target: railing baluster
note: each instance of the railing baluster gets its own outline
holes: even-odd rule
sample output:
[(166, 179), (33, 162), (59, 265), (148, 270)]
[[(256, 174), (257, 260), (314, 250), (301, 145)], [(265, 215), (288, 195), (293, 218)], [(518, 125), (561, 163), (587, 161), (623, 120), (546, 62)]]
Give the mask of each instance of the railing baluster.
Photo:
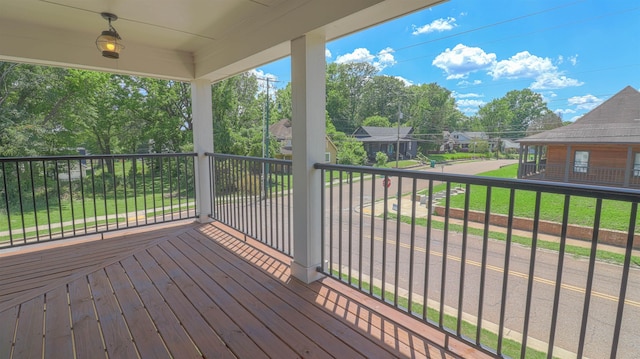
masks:
[(112, 163), (111, 167), (113, 184), (114, 194), (115, 217), (116, 225), (116, 229), (120, 228), (120, 224), (118, 206), (118, 198), (117, 194), (118, 186), (118, 182), (116, 172), (116, 164), (117, 158), (112, 158)]
[(630, 219), (627, 233), (628, 233), (623, 267), (619, 293), (616, 319), (615, 324), (610, 358), (617, 358), (618, 346), (620, 336), (626, 297), (629, 274), (634, 241), (637, 216), (638, 203), (634, 201), (631, 205)]
[(376, 175), (372, 173), (371, 186), (371, 210), (370, 233), (370, 239), (369, 272), (370, 282), (368, 294), (371, 295), (373, 294), (374, 262), (375, 254), (375, 225), (376, 213), (375, 215), (376, 205), (375, 189), (376, 187)]
[(125, 228), (129, 228), (129, 216), (130, 218), (129, 211), (128, 201), (127, 186), (126, 163), (126, 159), (122, 157), (121, 161), (122, 165), (122, 176), (123, 190), (124, 204), (125, 224)]
[(333, 178), (334, 172), (333, 170), (329, 170), (330, 183), (329, 190), (329, 264), (328, 273), (333, 276), (332, 272), (334, 267), (334, 232), (334, 206), (333, 202), (334, 194)]
[(565, 248), (566, 244), (569, 212), (570, 196), (565, 194), (564, 200), (562, 224), (560, 239), (560, 245), (558, 257), (558, 262), (556, 270), (556, 275), (554, 295), (554, 300), (549, 338), (547, 353), (547, 359), (553, 359), (553, 354), (556, 328), (557, 326), (559, 301), (562, 284), (562, 278), (564, 262)]
[(352, 278), (353, 268), (352, 264), (353, 248), (353, 220), (352, 222), (353, 217), (352, 213), (353, 207), (353, 172), (349, 172), (348, 176), (349, 186), (348, 210), (347, 213), (349, 214), (348, 221), (348, 251), (347, 249), (348, 257), (348, 283), (352, 286)]
[(426, 236), (425, 253), (425, 268), (423, 288), (423, 309), (422, 318), (424, 321), (428, 321), (428, 295), (429, 277), (430, 273), (429, 269), (430, 263), (431, 233), (432, 227), (433, 205), (433, 180), (429, 178), (428, 185), (427, 214)]
[(20, 174), (19, 162), (16, 162), (16, 174), (18, 190), (19, 203), (21, 223), (22, 224), (23, 242), (25, 245), (27, 242), (27, 238), (25, 222), (24, 215), (24, 209), (23, 200), (22, 185), (21, 181)]
[(442, 252), (441, 278), (440, 289), (439, 317), (438, 324), (439, 328), (444, 328), (444, 320), (446, 285), (446, 271), (448, 247), (449, 227), (450, 196), (451, 186), (451, 182), (447, 181), (446, 184), (445, 203), (444, 224), (444, 229), (442, 247), (443, 247)]
[(469, 207), (471, 192), (471, 186), (466, 183), (465, 192), (464, 210), (463, 219), (463, 226), (461, 250), (460, 271), (460, 282), (458, 290), (459, 291), (458, 300), (458, 311), (456, 321), (456, 333), (458, 336), (462, 336), (462, 322), (465, 281), (466, 261), (469, 219)]
[[(105, 227), (107, 232), (109, 229), (109, 223), (107, 201), (107, 190), (105, 170), (105, 159), (101, 157), (100, 161), (101, 165), (102, 187), (104, 210)], [(59, 196), (58, 200), (60, 203), (60, 198)], [(56, 165), (56, 170), (58, 167), (56, 163)], [(154, 199), (154, 205), (155, 203), (155, 197)], [(57, 177), (57, 172), (56, 174), (56, 179)], [(59, 189), (58, 192), (59, 194)]]
[(363, 224), (364, 208), (363, 204), (364, 194), (364, 176), (361, 171), (359, 181), (360, 184), (359, 189), (359, 224), (358, 247), (358, 286), (359, 290), (362, 290), (363, 260)]
[(481, 269), (479, 290), (478, 303), (478, 317), (476, 327), (476, 344), (481, 345), (482, 324), (484, 309), (484, 298), (486, 275), (487, 261), (487, 257), (489, 241), (489, 233), (491, 209), (491, 199), (492, 187), (486, 187), (485, 211), (484, 230), (483, 237)]
[(497, 354), (502, 357), (502, 350), (504, 334), (504, 326), (506, 311), (506, 306), (509, 272), (511, 249), (512, 235), (514, 215), (515, 197), (515, 190), (511, 188), (509, 196), (509, 201), (508, 218), (505, 249), (505, 256), (503, 268), (503, 278), (501, 298), (500, 316), (497, 349)]
[[(386, 299), (386, 275), (387, 255), (386, 257), (387, 249), (387, 234), (388, 212), (388, 187), (384, 184), (383, 189), (383, 227), (382, 250), (382, 266), (381, 270), (382, 274), (381, 293), (381, 298), (384, 302)], [(385, 184), (390, 181), (389, 177), (385, 175), (384, 180)]]
[(402, 177), (398, 175), (397, 186), (397, 192), (396, 199), (397, 197), (396, 212), (396, 234), (395, 257), (394, 264), (395, 262), (394, 289), (394, 306), (398, 308), (398, 300), (400, 268), (400, 255), (401, 245), (400, 247), (401, 238), (402, 208)]
[(5, 162), (2, 162), (2, 167), (3, 187), (4, 199), (5, 197), (6, 214), (8, 226), (9, 240), (10, 246), (14, 246), (13, 233), (11, 222), (11, 212), (9, 198), (9, 194), (7, 182), (7, 172)]
[(340, 280), (344, 280), (343, 277), (343, 269), (342, 265), (343, 261), (343, 234), (342, 236), (343, 228), (343, 216), (342, 212), (343, 194), (343, 171), (340, 171), (339, 174), (338, 211), (338, 276)]
[[(99, 230), (99, 222), (98, 218), (97, 205), (96, 194), (97, 192), (95, 184), (95, 166), (93, 158), (89, 158), (89, 164), (91, 171), (91, 189), (93, 206), (94, 222), (94, 232), (98, 232)], [(145, 194), (145, 200), (146, 198), (146, 192)]]
[(411, 204), (412, 202), (411, 218), (410, 241), (409, 279), (408, 286), (409, 290), (408, 297), (408, 312), (411, 313), (413, 312), (413, 296), (414, 288), (413, 283), (414, 279), (414, 259), (416, 250), (415, 239), (416, 213), (417, 180), (416, 178), (412, 178)]
[(536, 196), (534, 212), (534, 217), (532, 233), (532, 239), (529, 263), (529, 267), (527, 285), (527, 292), (524, 317), (524, 321), (521, 348), (521, 359), (524, 359), (526, 356), (528, 336), (530, 316), (532, 296), (533, 282), (534, 284), (535, 265), (537, 249), (538, 233), (540, 217), (541, 197), (541, 192), (536, 190)]
[(33, 161), (28, 161), (29, 165), (30, 178), (31, 186), (30, 184), (32, 201), (33, 208), (33, 212), (35, 225), (36, 241), (40, 243), (40, 238), (38, 222), (37, 211), (36, 199), (36, 195), (33, 170)]
[[(88, 234), (87, 221), (86, 205), (86, 201), (84, 189), (84, 178), (86, 175), (85, 169), (82, 164), (83, 159), (78, 159), (78, 163), (80, 171), (80, 185), (82, 202), (82, 206), (84, 230), (84, 234)], [(86, 159), (85, 162), (86, 164)]]
[[(49, 196), (48, 179), (47, 181), (48, 173), (46, 168), (46, 164), (45, 160), (42, 161), (43, 169), (43, 177), (44, 187), (45, 201), (45, 205), (47, 209), (46, 213), (47, 217), (48, 237), (49, 240), (53, 238), (51, 223), (51, 213), (49, 201)], [(5, 191), (6, 189), (6, 183), (5, 185)], [(3, 165), (4, 167), (4, 162)]]

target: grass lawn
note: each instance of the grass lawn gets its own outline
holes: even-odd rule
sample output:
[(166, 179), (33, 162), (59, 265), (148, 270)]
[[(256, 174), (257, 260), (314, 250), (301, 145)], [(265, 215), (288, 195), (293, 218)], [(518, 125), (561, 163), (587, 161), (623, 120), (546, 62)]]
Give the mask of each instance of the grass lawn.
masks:
[[(629, 225), (631, 204), (627, 202), (613, 201), (603, 201), (600, 226), (603, 228), (622, 231), (627, 231)], [(572, 196), (569, 205), (569, 223), (577, 225), (592, 227), (594, 222), (596, 199)], [(540, 216), (542, 220), (557, 222), (562, 222), (565, 195), (542, 193), (540, 207)], [(532, 191), (520, 191), (515, 191), (515, 202), (514, 213), (516, 217), (533, 218), (536, 198), (536, 193)], [(491, 213), (508, 214), (509, 197), (510, 189), (493, 188), (491, 195)], [(476, 211), (484, 211), (486, 204), (486, 186), (471, 186), (469, 195), (470, 209)], [(486, 172), (479, 175), (504, 178), (516, 178), (518, 165), (514, 164), (502, 168), (498, 170)], [(451, 206), (455, 208), (464, 208), (465, 195), (451, 196)], [(640, 229), (640, 220), (637, 220), (636, 227)]]

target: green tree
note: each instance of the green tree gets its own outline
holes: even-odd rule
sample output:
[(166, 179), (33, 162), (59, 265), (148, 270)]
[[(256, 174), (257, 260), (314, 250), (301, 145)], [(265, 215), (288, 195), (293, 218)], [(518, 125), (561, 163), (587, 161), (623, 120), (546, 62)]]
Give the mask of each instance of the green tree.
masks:
[(376, 163), (376, 167), (384, 167), (388, 161), (388, 157), (386, 153), (382, 152), (377, 152), (375, 157)]
[(378, 116), (371, 116), (367, 118), (362, 122), (362, 126), (383, 127), (391, 127), (391, 123), (390, 122), (386, 117)]
[[(455, 100), (450, 91), (434, 83), (417, 86), (412, 86), (409, 88), (410, 96), (408, 115), (410, 124), (414, 129), (414, 134), (430, 137), (436, 136), (442, 139), (442, 132), (446, 130), (452, 130), (457, 128), (459, 123), (466, 118), (456, 107)], [(427, 142), (423, 145), (431, 149), (439, 147), (441, 143), (435, 142)]]
[(338, 164), (355, 165), (364, 165), (367, 160), (367, 155), (362, 142), (359, 141), (353, 138), (348, 138), (338, 147), (337, 160)]
[(394, 122), (398, 120), (398, 110), (404, 111), (408, 107), (407, 98), (407, 92), (404, 82), (397, 78), (389, 76), (375, 76), (365, 84), (363, 91), (362, 104), (359, 109), (358, 119), (365, 119), (372, 116), (377, 116), (386, 117)]
[(526, 132), (527, 136), (531, 135), (563, 126), (562, 118), (555, 113), (549, 112), (539, 117), (532, 120), (529, 125)]
[(327, 97), (327, 102), (326, 107), (330, 117), (339, 132), (352, 133), (362, 123), (357, 116), (363, 103), (362, 99), (364, 87), (378, 71), (372, 64), (355, 62), (339, 64), (333, 62), (327, 66), (327, 83), (326, 87)]
[(546, 103), (540, 94), (534, 92), (529, 89), (511, 90), (503, 97), (507, 104), (508, 108), (511, 113), (510, 122), (504, 129), (509, 129), (512, 134), (508, 137), (521, 137), (525, 135), (526, 131), (535, 120), (551, 112), (548, 108)]

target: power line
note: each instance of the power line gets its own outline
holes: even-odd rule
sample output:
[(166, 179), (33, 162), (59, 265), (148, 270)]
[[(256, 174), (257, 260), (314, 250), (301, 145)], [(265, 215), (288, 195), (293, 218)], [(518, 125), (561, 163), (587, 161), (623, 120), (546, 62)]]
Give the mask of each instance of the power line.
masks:
[(536, 12), (527, 14), (513, 18), (493, 23), (457, 33), (426, 41), (394, 49), (394, 51), (398, 51), (435, 42), (459, 36), (478, 31), (497, 26), (516, 21), (526, 18), (557, 10), (563, 8), (575, 5), (579, 3), (585, 2), (587, 0), (580, 0), (574, 2), (568, 3)]

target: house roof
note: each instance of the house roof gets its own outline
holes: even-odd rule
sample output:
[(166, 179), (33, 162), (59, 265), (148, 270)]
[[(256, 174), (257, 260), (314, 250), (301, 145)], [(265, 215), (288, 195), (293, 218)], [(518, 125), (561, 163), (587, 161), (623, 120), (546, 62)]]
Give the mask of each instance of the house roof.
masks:
[(292, 138), (292, 130), (291, 123), (290, 119), (285, 118), (269, 126), (269, 133), (279, 141)]
[(520, 143), (527, 144), (568, 143), (591, 144), (635, 144), (640, 143), (640, 92), (630, 86), (628, 86), (583, 116), (572, 124), (533, 135), (519, 140)]
[[(485, 132), (465, 132), (455, 131), (450, 134), (451, 137), (458, 136), (456, 139), (460, 142), (469, 141), (477, 139), (484, 140), (488, 140), (489, 138), (486, 134)], [(465, 138), (460, 138), (460, 136), (464, 137)]]
[(363, 142), (390, 142), (397, 141), (399, 136), (401, 142), (407, 142), (413, 140), (410, 135), (413, 131), (413, 127), (391, 127), (383, 127), (361, 126), (353, 134), (356, 139)]

